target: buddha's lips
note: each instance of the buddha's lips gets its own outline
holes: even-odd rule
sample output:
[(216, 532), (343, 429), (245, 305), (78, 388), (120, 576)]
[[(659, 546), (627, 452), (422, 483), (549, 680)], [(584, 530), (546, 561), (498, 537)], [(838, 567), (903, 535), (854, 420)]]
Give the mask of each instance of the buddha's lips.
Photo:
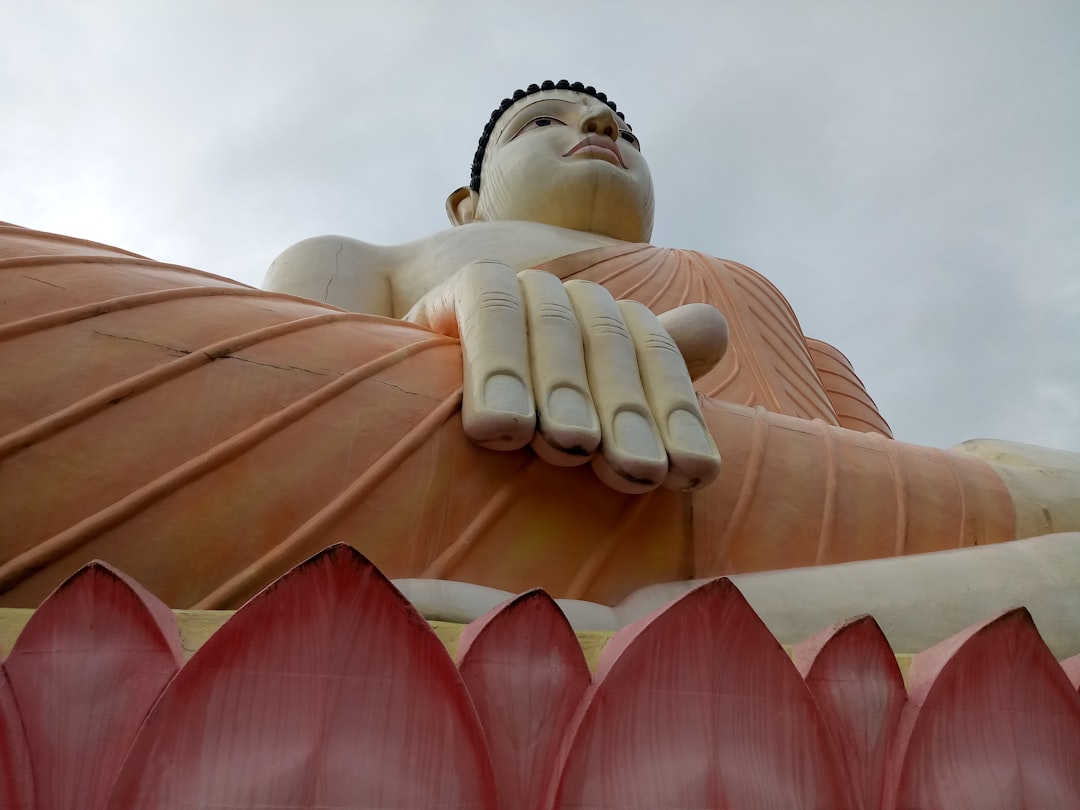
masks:
[(619, 165), (626, 169), (626, 165), (619, 150), (618, 146), (614, 140), (606, 136), (600, 136), (592, 134), (588, 135), (570, 150), (562, 156), (568, 157), (582, 150), (590, 147), (612, 153), (617, 160)]

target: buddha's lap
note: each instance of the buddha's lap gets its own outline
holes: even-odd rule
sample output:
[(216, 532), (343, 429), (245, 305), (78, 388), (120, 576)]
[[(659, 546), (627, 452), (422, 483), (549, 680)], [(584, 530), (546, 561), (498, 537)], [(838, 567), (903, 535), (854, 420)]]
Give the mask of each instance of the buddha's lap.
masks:
[[(0, 506), (8, 517), (0, 530), (0, 580), (7, 604), (32, 605), (81, 564), (98, 557), (129, 573), (174, 606), (233, 606), (304, 558), (334, 541), (353, 543), (391, 577), (431, 576), (472, 581), (514, 591), (540, 586), (557, 595), (613, 603), (644, 584), (730, 572), (795, 566), (965, 544), (962, 536), (930, 539), (897, 497), (894, 470), (932, 451), (724, 403), (706, 402), (706, 412), (726, 462), (720, 480), (692, 496), (660, 490), (641, 497), (608, 491), (586, 468), (551, 469), (528, 450), (495, 454), (467, 443), (459, 421), (460, 354), (456, 342), (394, 321), (345, 313), (311, 302), (255, 291), (221, 278), (138, 259), (63, 238), (8, 231), (2, 272), (7, 325), (0, 326), (0, 365), (7, 380), (0, 445)], [(904, 485), (930, 499), (940, 482), (919, 478)], [(947, 480), (967, 462), (929, 458)], [(893, 513), (865, 523), (867, 504)]]

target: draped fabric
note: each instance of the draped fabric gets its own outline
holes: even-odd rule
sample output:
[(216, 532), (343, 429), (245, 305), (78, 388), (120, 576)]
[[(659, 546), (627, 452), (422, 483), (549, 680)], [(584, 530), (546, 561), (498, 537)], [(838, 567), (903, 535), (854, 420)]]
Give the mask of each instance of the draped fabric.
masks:
[(766, 278), (748, 267), (691, 251), (657, 248), (650, 245), (620, 245), (581, 252), (549, 262), (542, 267), (564, 279), (581, 278), (605, 285), (616, 297), (637, 300), (659, 313), (687, 303), (708, 303), (718, 308), (728, 321), (730, 346), (725, 358), (708, 374), (696, 381), (697, 389), (712, 398), (806, 419), (819, 419), (829, 424), (892, 435), (846, 358), (838, 350), (822, 342), (805, 338), (795, 313), (780, 292)]
[[(173, 607), (235, 607), (302, 560), (334, 542), (351, 543), (390, 577), (445, 577), (519, 591), (540, 585), (553, 595), (614, 603), (645, 584), (725, 573), (872, 557), (1012, 539), (1012, 506), (1001, 482), (983, 462), (842, 429), (804, 343), (787, 358), (785, 346), (801, 334), (793, 315), (754, 331), (762, 301), (780, 297), (759, 275), (738, 271), (735, 286), (713, 289), (697, 254), (655, 253), (680, 267), (672, 282), (639, 247), (623, 258), (644, 268), (643, 295), (651, 284), (700, 284), (704, 299), (720, 303), (748, 342), (736, 344), (737, 374), (709, 381), (726, 400), (703, 398), (703, 409), (725, 460), (719, 480), (693, 495), (661, 490), (637, 497), (611, 492), (587, 468), (552, 469), (527, 449), (506, 454), (479, 449), (464, 439), (460, 423), (461, 357), (457, 342), (410, 325), (252, 288), (212, 274), (165, 264), (85, 241), (0, 225), (0, 603), (33, 607), (71, 573), (97, 557), (129, 573)], [(607, 257), (590, 272), (631, 280)], [(773, 345), (775, 357), (759, 357), (761, 344)]]
[(807, 337), (807, 347), (827, 395), (835, 410), (838, 422), (842, 427), (863, 432), (873, 432), (892, 438), (891, 429), (880, 413), (859, 379), (847, 357), (834, 347), (824, 342)]

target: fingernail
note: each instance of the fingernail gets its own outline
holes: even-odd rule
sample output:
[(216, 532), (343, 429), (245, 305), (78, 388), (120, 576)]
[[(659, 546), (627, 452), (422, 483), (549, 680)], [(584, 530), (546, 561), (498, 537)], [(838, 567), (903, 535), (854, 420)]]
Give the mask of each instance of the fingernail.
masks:
[(516, 413), (527, 415), (531, 413), (532, 409), (529, 392), (521, 379), (515, 375), (497, 371), (485, 380), (483, 392), (484, 398), (484, 405), (488, 410)]
[(656, 459), (664, 456), (664, 451), (651, 421), (636, 411), (625, 409), (616, 414), (613, 421), (613, 430), (616, 447), (623, 452), (644, 459)]
[(553, 422), (565, 427), (579, 427), (585, 429), (593, 428), (595, 424), (595, 417), (593, 409), (589, 401), (580, 390), (567, 386), (559, 386), (552, 389), (548, 397), (547, 406), (548, 416)]
[(687, 410), (677, 409), (669, 415), (667, 424), (669, 433), (673, 446), (688, 451), (698, 453), (713, 453), (711, 440), (704, 426), (696, 416)]

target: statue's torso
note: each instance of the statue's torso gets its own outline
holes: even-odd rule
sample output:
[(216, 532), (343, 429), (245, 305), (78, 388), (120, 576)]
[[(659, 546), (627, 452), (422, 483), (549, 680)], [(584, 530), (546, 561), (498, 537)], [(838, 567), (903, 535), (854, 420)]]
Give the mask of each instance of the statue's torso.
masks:
[[(709, 374), (698, 380), (696, 388), (711, 397), (805, 419), (819, 419), (830, 425), (852, 426), (890, 435), (887, 427), (840, 354), (804, 336), (796, 315), (780, 291), (760, 274), (744, 266), (691, 251), (666, 249), (537, 223), (508, 221), (475, 223), (452, 228), (401, 246), (381, 247), (359, 243), (352, 264), (369, 266), (391, 275), (398, 289), (393, 314), (401, 316), (425, 293), (473, 261), (499, 261), (517, 270), (540, 268), (563, 279), (578, 278), (600, 282), (617, 297), (640, 301), (659, 313), (684, 304), (702, 302), (717, 307), (728, 320), (731, 337), (728, 354)], [(838, 385), (845, 395), (845, 412), (837, 413), (832, 400)], [(347, 309), (358, 309), (355, 301), (330, 296), (327, 301)], [(822, 380), (817, 368), (824, 362), (830, 369)], [(822, 360), (822, 347), (837, 356)]]

